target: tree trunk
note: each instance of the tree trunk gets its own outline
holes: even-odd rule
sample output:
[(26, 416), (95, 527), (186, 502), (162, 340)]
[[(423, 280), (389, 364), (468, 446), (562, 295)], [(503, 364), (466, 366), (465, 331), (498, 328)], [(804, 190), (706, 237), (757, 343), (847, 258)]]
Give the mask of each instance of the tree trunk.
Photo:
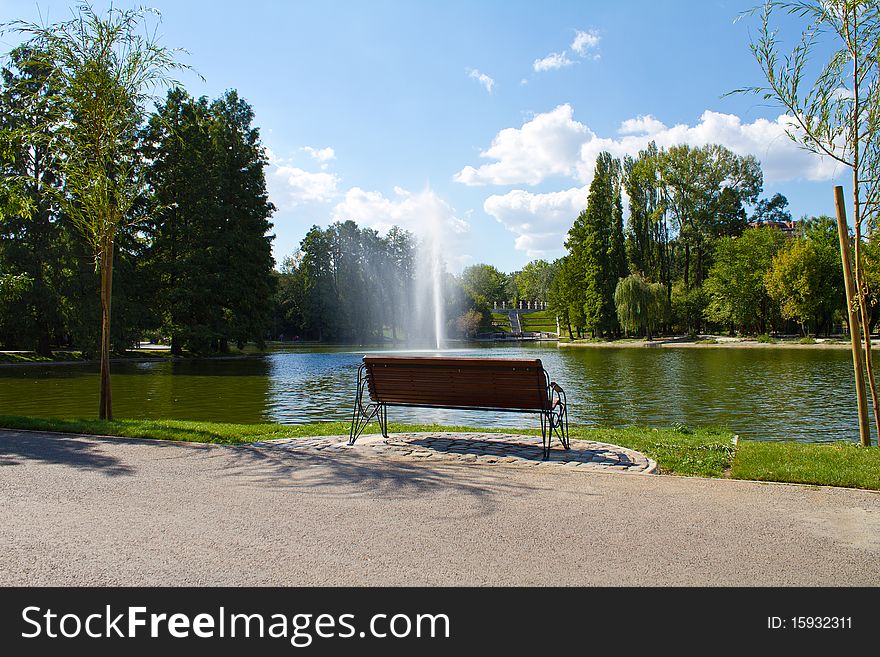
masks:
[(690, 257), (690, 249), (688, 244), (685, 244), (685, 258), (684, 275), (684, 279), (685, 291), (689, 291), (689, 279)]
[(113, 253), (114, 247), (112, 241), (105, 242), (100, 260), (101, 331), (100, 382), (99, 418), (103, 420), (112, 420), (112, 401), (110, 375), (110, 324), (112, 291)]
[(859, 300), (852, 271), (843, 190), (842, 186), (835, 186), (835, 202), (837, 213), (838, 230), (847, 301), (847, 320), (851, 341), (859, 422), (860, 442), (861, 446), (870, 446), (871, 441), (863, 367), (858, 312), (853, 304), (858, 304)]

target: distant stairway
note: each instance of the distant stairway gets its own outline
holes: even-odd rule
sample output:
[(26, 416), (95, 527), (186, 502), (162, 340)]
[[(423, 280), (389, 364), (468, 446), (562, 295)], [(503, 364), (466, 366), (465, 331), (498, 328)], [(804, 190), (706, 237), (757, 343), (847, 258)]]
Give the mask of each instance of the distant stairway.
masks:
[(511, 311), (508, 315), (511, 323), (512, 333), (517, 334), (522, 334), (522, 326), (520, 317), (520, 313), (517, 311)]

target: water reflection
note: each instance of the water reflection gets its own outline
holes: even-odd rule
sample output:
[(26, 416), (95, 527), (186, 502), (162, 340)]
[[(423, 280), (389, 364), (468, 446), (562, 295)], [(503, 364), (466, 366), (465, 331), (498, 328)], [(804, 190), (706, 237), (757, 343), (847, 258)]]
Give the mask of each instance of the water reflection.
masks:
[[(659, 349), (613, 348), (570, 349), (535, 345), (484, 345), (454, 351), (461, 355), (541, 358), (552, 377), (567, 390), (571, 420), (580, 424), (620, 426), (634, 424), (665, 426), (676, 424), (724, 426), (750, 438), (816, 441), (857, 439), (857, 420), (852, 402), (851, 364), (847, 350), (767, 349)], [(349, 420), (357, 369), (366, 350), (322, 348), (318, 349), (289, 349), (250, 359), (138, 363), (113, 363), (114, 410), (117, 417), (194, 419), (235, 422), (272, 421), (294, 423), (322, 420)], [(97, 407), (98, 373), (96, 365), (0, 366), (0, 414), (94, 417)], [(453, 411), (442, 409), (391, 409), (391, 420), (427, 423), (538, 427), (538, 419), (533, 415)]]

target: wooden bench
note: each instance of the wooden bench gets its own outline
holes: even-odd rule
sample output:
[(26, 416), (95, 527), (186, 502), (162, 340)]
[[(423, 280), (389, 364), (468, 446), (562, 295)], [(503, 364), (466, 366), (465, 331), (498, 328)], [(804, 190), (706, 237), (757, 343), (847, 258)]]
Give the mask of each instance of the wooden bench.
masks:
[(562, 388), (551, 380), (540, 359), (510, 359), (388, 356), (365, 356), (358, 371), (357, 388), (349, 444), (353, 444), (373, 418), (378, 419), (383, 437), (388, 438), (387, 407), (392, 406), (535, 413), (540, 415), (544, 459), (549, 458), (551, 438), (556, 434), (565, 449), (569, 449), (566, 397)]

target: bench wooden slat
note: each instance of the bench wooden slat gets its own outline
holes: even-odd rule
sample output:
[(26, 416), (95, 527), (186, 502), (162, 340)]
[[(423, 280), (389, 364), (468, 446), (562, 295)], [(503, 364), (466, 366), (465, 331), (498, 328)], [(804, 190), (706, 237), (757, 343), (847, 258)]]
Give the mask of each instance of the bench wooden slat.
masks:
[(540, 359), (455, 358), (412, 356), (364, 356), (364, 363), (367, 370), (369, 396), (375, 402), (396, 405), (413, 405), (464, 408), (541, 411), (550, 408), (549, 382)]

